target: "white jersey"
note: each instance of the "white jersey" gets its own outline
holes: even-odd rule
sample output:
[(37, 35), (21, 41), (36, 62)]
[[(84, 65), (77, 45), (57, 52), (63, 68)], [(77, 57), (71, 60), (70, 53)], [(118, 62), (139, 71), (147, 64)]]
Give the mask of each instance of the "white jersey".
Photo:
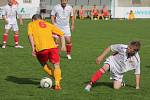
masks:
[(70, 16), (73, 16), (73, 8), (69, 5), (67, 4), (65, 8), (63, 9), (61, 5), (62, 4), (58, 4), (55, 6), (54, 7), (52, 10), (51, 15), (56, 17), (55, 24), (56, 26), (61, 27), (69, 27), (70, 25), (69, 24)]
[(115, 71), (112, 73), (122, 74), (130, 70), (135, 70), (135, 74), (140, 74), (140, 58), (138, 53), (137, 53), (133, 56), (129, 58), (127, 56), (127, 52), (126, 54), (127, 49), (127, 45), (121, 44), (117, 44), (115, 45), (111, 45), (111, 50), (114, 52), (118, 52), (117, 54), (110, 56), (108, 59), (107, 58), (105, 63), (108, 63), (110, 66), (110, 70), (111, 70)]
[(5, 16), (6, 16), (6, 20), (7, 20), (9, 24), (16, 24), (17, 22), (16, 18), (18, 13), (18, 6), (14, 5), (11, 6), (7, 5), (6, 5), (3, 10), (2, 15)]

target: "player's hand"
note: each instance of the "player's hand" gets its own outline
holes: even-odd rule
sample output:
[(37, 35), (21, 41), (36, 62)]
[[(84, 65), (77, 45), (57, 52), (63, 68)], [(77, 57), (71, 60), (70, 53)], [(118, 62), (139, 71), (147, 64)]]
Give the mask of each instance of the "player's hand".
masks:
[(99, 56), (98, 58), (97, 56), (96, 63), (96, 64), (100, 64), (103, 59), (103, 57)]
[(24, 22), (20, 21), (20, 25), (23, 25), (23, 23)]
[(5, 24), (8, 24), (8, 20), (5, 20)]
[(62, 46), (61, 49), (62, 52), (65, 52), (66, 51), (66, 47), (64, 46)]
[(32, 51), (32, 56), (35, 57), (36, 57), (36, 52), (34, 51)]

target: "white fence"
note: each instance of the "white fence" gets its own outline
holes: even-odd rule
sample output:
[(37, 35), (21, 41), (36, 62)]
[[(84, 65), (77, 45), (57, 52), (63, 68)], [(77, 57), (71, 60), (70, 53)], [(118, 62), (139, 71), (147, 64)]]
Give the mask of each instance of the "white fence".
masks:
[(150, 7), (116, 7), (115, 10), (114, 15), (115, 13), (114, 18), (127, 18), (130, 11), (131, 10), (133, 10), (134, 14), (135, 12), (135, 17), (138, 18), (150, 18)]

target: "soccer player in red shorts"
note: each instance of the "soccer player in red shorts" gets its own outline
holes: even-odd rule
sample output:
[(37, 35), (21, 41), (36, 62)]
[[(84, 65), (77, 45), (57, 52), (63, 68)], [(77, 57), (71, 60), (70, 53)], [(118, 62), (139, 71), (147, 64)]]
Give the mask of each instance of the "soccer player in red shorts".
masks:
[[(56, 90), (60, 90), (61, 88), (60, 83), (61, 77), (60, 60), (58, 49), (54, 41), (53, 34), (55, 34), (59, 36), (63, 37), (64, 33), (57, 27), (43, 20), (41, 16), (37, 14), (34, 14), (32, 18), (32, 23), (31, 21), (28, 25), (28, 34), (29, 40), (31, 44), (32, 48), (32, 55), (37, 57), (38, 60), (43, 67), (44, 71), (48, 73), (48, 75), (53, 76), (55, 80), (55, 88)], [(54, 69), (47, 64), (48, 60), (54, 65)]]

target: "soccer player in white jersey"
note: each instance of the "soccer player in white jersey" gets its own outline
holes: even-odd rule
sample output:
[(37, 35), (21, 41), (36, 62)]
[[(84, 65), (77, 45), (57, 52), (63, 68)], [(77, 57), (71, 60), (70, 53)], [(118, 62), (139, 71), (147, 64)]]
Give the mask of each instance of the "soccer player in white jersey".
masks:
[[(18, 40), (19, 42), (19, 34), (18, 30), (19, 30), (17, 22), (17, 15), (21, 17), (20, 18), (22, 17), (19, 15), (17, 6), (13, 4), (13, 0), (8, 0), (8, 3), (4, 8), (2, 13), (2, 17), (5, 23), (5, 31), (3, 35), (3, 44), (2, 48), (6, 48), (7, 41), (8, 37), (8, 33), (11, 28), (12, 28), (15, 34), (14, 33), (15, 48), (23, 48), (23, 47), (19, 45)], [(20, 20), (21, 22), (21, 19)]]
[(72, 21), (71, 29), (72, 27), (72, 31), (74, 31), (74, 20), (73, 9), (68, 3), (67, 5), (68, 1), (69, 0), (61, 0), (61, 4), (58, 4), (55, 6), (54, 7), (52, 10), (51, 15), (51, 19), (52, 23), (59, 27), (65, 34), (64, 37), (65, 35), (65, 41), (62, 37), (62, 49), (63, 51), (66, 43), (66, 47), (67, 57), (69, 59), (71, 59), (72, 43), (71, 38), (70, 23), (70, 16), (72, 20), (71, 23)]
[(122, 85), (123, 75), (126, 72), (130, 70), (134, 70), (135, 74), (135, 77), (136, 89), (140, 89), (140, 58), (138, 52), (140, 49), (141, 44), (140, 43), (139, 41), (132, 41), (128, 44), (130, 45), (118, 44), (112, 45), (104, 50), (104, 52), (99, 56), (98, 57), (96, 61), (97, 64), (100, 64), (108, 53), (111, 51), (112, 51), (112, 55), (108, 57), (104, 63), (104, 66), (95, 72), (91, 78), (90, 82), (86, 85), (85, 90), (90, 91), (93, 84), (97, 82), (96, 81), (100, 79), (104, 73), (108, 70), (110, 71), (110, 77), (113, 81), (113, 88), (116, 89), (120, 89)]

